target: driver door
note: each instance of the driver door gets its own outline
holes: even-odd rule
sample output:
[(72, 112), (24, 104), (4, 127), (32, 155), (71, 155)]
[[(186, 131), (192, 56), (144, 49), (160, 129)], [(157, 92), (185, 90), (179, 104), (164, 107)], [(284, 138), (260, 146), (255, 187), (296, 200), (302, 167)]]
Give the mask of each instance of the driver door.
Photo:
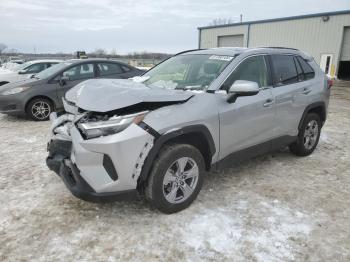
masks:
[(236, 80), (244, 80), (258, 82), (260, 90), (258, 94), (251, 96), (241, 96), (237, 98), (235, 102), (231, 103), (227, 102), (227, 94), (217, 94), (219, 97), (220, 141), (220, 151), (219, 158), (222, 159), (235, 152), (266, 142), (266, 146), (271, 147), (269, 141), (273, 136), (275, 112), (274, 105), (274, 101), (271, 88), (272, 87), (268, 72), (268, 65), (265, 55), (259, 55), (246, 58), (238, 65), (234, 71), (225, 82), (221, 89), (228, 90)]
[[(81, 82), (85, 80), (90, 79), (95, 77), (95, 73), (94, 64), (92, 63), (83, 63), (85, 64), (80, 64), (72, 67), (66, 70), (56, 77), (57, 78), (56, 91), (58, 99), (59, 103), (60, 102), (59, 106), (62, 106), (62, 99), (61, 99), (69, 89), (70, 89)], [(63, 76), (68, 77), (68, 79), (63, 82), (58, 81)]]

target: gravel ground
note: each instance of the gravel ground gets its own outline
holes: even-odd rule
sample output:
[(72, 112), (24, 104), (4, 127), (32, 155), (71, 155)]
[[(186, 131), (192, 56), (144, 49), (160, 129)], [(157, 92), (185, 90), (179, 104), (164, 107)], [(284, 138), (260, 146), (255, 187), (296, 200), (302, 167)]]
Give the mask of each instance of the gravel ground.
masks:
[(58, 177), (46, 167), (44, 160), (46, 156), (45, 147), (49, 122), (39, 123), (0, 114), (0, 219), (0, 261), (34, 260), (39, 261), (78, 261), (115, 261), (124, 260), (147, 261), (151, 260), (184, 261), (220, 260), (236, 261), (350, 261), (350, 138), (350, 88), (334, 87), (327, 124), (323, 128), (319, 146), (311, 156), (303, 158), (296, 157), (284, 150), (257, 158), (219, 173), (209, 173), (198, 199), (186, 211), (172, 215), (164, 215), (153, 209), (143, 200), (105, 204), (87, 203), (73, 197)]

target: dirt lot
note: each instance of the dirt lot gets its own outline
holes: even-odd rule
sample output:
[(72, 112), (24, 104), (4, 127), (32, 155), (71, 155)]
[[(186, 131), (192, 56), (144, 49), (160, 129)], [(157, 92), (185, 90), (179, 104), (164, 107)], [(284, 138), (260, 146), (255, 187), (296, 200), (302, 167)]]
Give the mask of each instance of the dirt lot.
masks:
[(159, 260), (178, 261), (224, 260), (231, 261), (350, 261), (350, 88), (333, 88), (328, 121), (323, 129), (318, 149), (311, 156), (304, 158), (295, 157), (286, 150), (260, 157), (220, 173), (209, 174), (197, 200), (189, 209), (174, 215), (164, 215), (154, 210), (144, 200), (106, 204), (92, 204), (76, 199), (68, 192), (63, 183), (45, 164), (45, 146), (49, 123), (39, 123), (0, 114), (0, 260), (16, 261), (21, 260), (50, 261), (54, 260), (69, 261), (85, 260), (114, 261), (124, 260), (149, 261)]

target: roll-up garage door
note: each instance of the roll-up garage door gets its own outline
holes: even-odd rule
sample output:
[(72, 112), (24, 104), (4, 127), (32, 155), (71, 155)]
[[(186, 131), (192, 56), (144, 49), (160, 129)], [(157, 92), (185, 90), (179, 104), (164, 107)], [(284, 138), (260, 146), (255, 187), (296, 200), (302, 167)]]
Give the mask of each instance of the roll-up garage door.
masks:
[(244, 37), (243, 34), (239, 34), (241, 35), (235, 35), (219, 36), (218, 39), (218, 47), (243, 47), (243, 41)]
[(341, 61), (350, 61), (350, 27), (345, 27), (344, 30), (343, 40), (341, 54)]

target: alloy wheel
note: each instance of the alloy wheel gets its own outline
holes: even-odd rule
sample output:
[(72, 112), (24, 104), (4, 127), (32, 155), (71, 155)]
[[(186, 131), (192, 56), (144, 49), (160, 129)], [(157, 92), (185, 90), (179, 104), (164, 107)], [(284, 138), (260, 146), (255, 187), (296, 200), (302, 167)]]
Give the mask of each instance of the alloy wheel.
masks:
[(319, 131), (319, 129), (317, 121), (313, 120), (312, 120), (306, 125), (304, 133), (304, 147), (308, 150), (312, 149), (316, 143), (318, 137)]
[(182, 157), (171, 164), (167, 170), (163, 180), (163, 194), (165, 198), (169, 203), (176, 204), (180, 203), (184, 201), (190, 197), (194, 191), (197, 185), (199, 173), (199, 169), (197, 164), (192, 158), (188, 157)]
[(32, 105), (31, 112), (33, 116), (34, 117), (40, 120), (43, 120), (50, 116), (51, 111), (50, 106), (47, 102), (43, 101), (38, 101)]

